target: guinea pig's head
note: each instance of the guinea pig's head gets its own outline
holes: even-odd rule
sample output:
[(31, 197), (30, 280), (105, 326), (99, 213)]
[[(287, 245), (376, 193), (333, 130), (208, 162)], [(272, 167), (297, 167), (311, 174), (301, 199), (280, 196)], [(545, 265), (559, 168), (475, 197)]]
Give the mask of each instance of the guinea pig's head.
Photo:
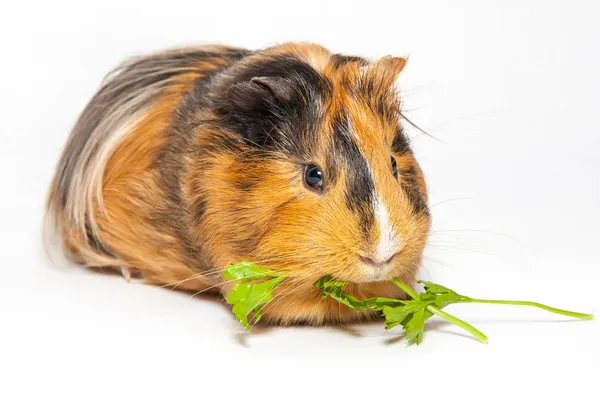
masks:
[(382, 281), (395, 276), (413, 276), (419, 265), (430, 227), (425, 181), (402, 127), (399, 98), (395, 88), (396, 78), (405, 65), (404, 58), (387, 57), (371, 62), (361, 58), (335, 55), (315, 45), (284, 45), (251, 55), (215, 82), (212, 102), (217, 121), (205, 134), (203, 147), (213, 149), (203, 168), (203, 230), (207, 250), (221, 267), (235, 261), (248, 260), (273, 268), (289, 270), (291, 275), (312, 282), (326, 274), (355, 283)]

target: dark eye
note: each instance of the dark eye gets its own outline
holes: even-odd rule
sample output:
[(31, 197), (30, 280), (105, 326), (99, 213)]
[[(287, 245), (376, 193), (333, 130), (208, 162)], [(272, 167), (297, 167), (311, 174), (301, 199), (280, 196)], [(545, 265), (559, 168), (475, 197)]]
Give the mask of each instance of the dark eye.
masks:
[(318, 192), (322, 192), (323, 188), (323, 174), (321, 170), (317, 166), (313, 165), (309, 165), (305, 167), (304, 177), (305, 183), (307, 187)]
[(398, 176), (397, 163), (394, 157), (392, 155), (391, 158), (391, 165), (393, 174), (396, 179), (398, 179)]

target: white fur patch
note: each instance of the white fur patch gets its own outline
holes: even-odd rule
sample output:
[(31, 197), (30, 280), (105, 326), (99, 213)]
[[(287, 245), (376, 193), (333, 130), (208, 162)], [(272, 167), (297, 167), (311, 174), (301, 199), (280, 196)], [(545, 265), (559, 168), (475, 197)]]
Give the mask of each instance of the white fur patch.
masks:
[(373, 260), (378, 263), (383, 263), (387, 261), (397, 253), (400, 249), (400, 239), (389, 218), (389, 214), (385, 205), (380, 199), (377, 199), (374, 205), (375, 215), (379, 225), (380, 234), (378, 243), (373, 256)]

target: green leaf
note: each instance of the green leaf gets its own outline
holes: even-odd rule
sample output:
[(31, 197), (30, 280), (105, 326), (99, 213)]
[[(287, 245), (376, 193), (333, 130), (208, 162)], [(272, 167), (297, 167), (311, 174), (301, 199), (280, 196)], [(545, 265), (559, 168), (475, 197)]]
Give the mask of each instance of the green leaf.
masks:
[(389, 307), (398, 307), (409, 302), (410, 301), (397, 299), (378, 297), (374, 297), (376, 298), (371, 298), (366, 300), (362, 302), (364, 306), (378, 311), (382, 311), (384, 307), (388, 306)]
[(339, 302), (348, 306), (357, 311), (359, 311), (366, 308), (365, 304), (360, 300), (353, 296), (344, 292), (342, 288), (348, 284), (348, 282), (336, 281), (329, 274), (316, 281), (314, 285), (323, 291), (322, 298), (331, 297)]
[(262, 310), (261, 306), (270, 302), (273, 298), (272, 292), (285, 277), (276, 277), (260, 283), (253, 283), (247, 284), (241, 283), (234, 286), (228, 294), (226, 298), (226, 302), (233, 305), (233, 313), (243, 326), (250, 330), (250, 326), (248, 322), (249, 317), (253, 312), (255, 323), (262, 317)]
[(409, 345), (415, 344), (416, 342), (417, 345), (421, 343), (423, 334), (425, 320), (429, 318), (432, 314), (424, 307), (421, 307), (413, 313), (411, 319), (403, 326), (406, 330), (406, 339)]
[(273, 277), (284, 276), (284, 272), (274, 271), (269, 269), (247, 261), (242, 261), (242, 262), (231, 264), (226, 268), (223, 274), (223, 277), (229, 280), (242, 280), (242, 282), (248, 282), (254, 280), (259, 280), (268, 277)]
[(348, 306), (352, 308), (357, 311), (359, 311), (365, 308), (365, 306), (362, 301), (353, 296), (346, 293), (339, 287), (332, 287), (324, 291), (324, 297), (328, 296), (333, 298), (339, 302)]
[(441, 294), (435, 297), (434, 300), (436, 306), (441, 309), (442, 308), (446, 307), (447, 305), (459, 302), (464, 299), (466, 298), (454, 292), (451, 293)]
[(444, 294), (448, 294), (451, 293), (457, 295), (459, 295), (457, 293), (450, 289), (441, 285), (432, 282), (419, 280), (418, 283), (419, 283), (423, 284), (426, 291), (426, 293), (434, 295)]
[(314, 285), (318, 288), (324, 290), (334, 287), (343, 287), (349, 284), (348, 282), (338, 281), (334, 280), (334, 278), (330, 275), (325, 275), (317, 281)]
[(385, 319), (386, 325), (386, 329), (390, 329), (396, 326), (402, 324), (403, 326), (410, 320), (414, 313), (422, 309), (425, 309), (428, 305), (428, 303), (416, 300), (409, 300), (404, 305), (388, 306), (383, 306), (383, 315)]
[(392, 307), (387, 305), (383, 306), (382, 313), (385, 319), (386, 326), (385, 329), (387, 330), (391, 329), (396, 326), (402, 324), (403, 322), (410, 314), (408, 311), (406, 306), (402, 307)]
[[(232, 310), (233, 314), (243, 326), (250, 330), (249, 318), (254, 316), (254, 322), (258, 322), (262, 316), (262, 306), (273, 300), (273, 291), (281, 282), (285, 277), (283, 272), (271, 270), (246, 261), (228, 266), (222, 276), (227, 279), (241, 281), (233, 286), (225, 298), (227, 303), (233, 305)], [(254, 281), (262, 279), (266, 279), (265, 281), (258, 283)]]

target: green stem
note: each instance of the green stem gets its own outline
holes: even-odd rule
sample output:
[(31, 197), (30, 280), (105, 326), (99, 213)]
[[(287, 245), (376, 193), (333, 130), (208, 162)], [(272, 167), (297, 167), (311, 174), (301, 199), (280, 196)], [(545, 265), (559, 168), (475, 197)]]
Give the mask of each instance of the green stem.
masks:
[(400, 288), (412, 298), (415, 299), (419, 299), (419, 297), (417, 293), (410, 287), (403, 282), (396, 278), (392, 278), (392, 282), (397, 286)]
[(464, 321), (448, 313), (443, 311), (435, 306), (430, 305), (426, 308), (434, 314), (444, 319), (449, 322), (454, 324), (460, 327), (478, 339), (481, 343), (487, 344), (488, 340), (487, 336), (477, 329), (471, 325)]
[(493, 304), (512, 305), (527, 306), (539, 308), (550, 312), (571, 317), (586, 320), (594, 320), (594, 314), (588, 314), (569, 311), (547, 306), (543, 304), (535, 302), (527, 301), (498, 300), (491, 300), (477, 299), (468, 298), (456, 302), (459, 303), (476, 303)]

